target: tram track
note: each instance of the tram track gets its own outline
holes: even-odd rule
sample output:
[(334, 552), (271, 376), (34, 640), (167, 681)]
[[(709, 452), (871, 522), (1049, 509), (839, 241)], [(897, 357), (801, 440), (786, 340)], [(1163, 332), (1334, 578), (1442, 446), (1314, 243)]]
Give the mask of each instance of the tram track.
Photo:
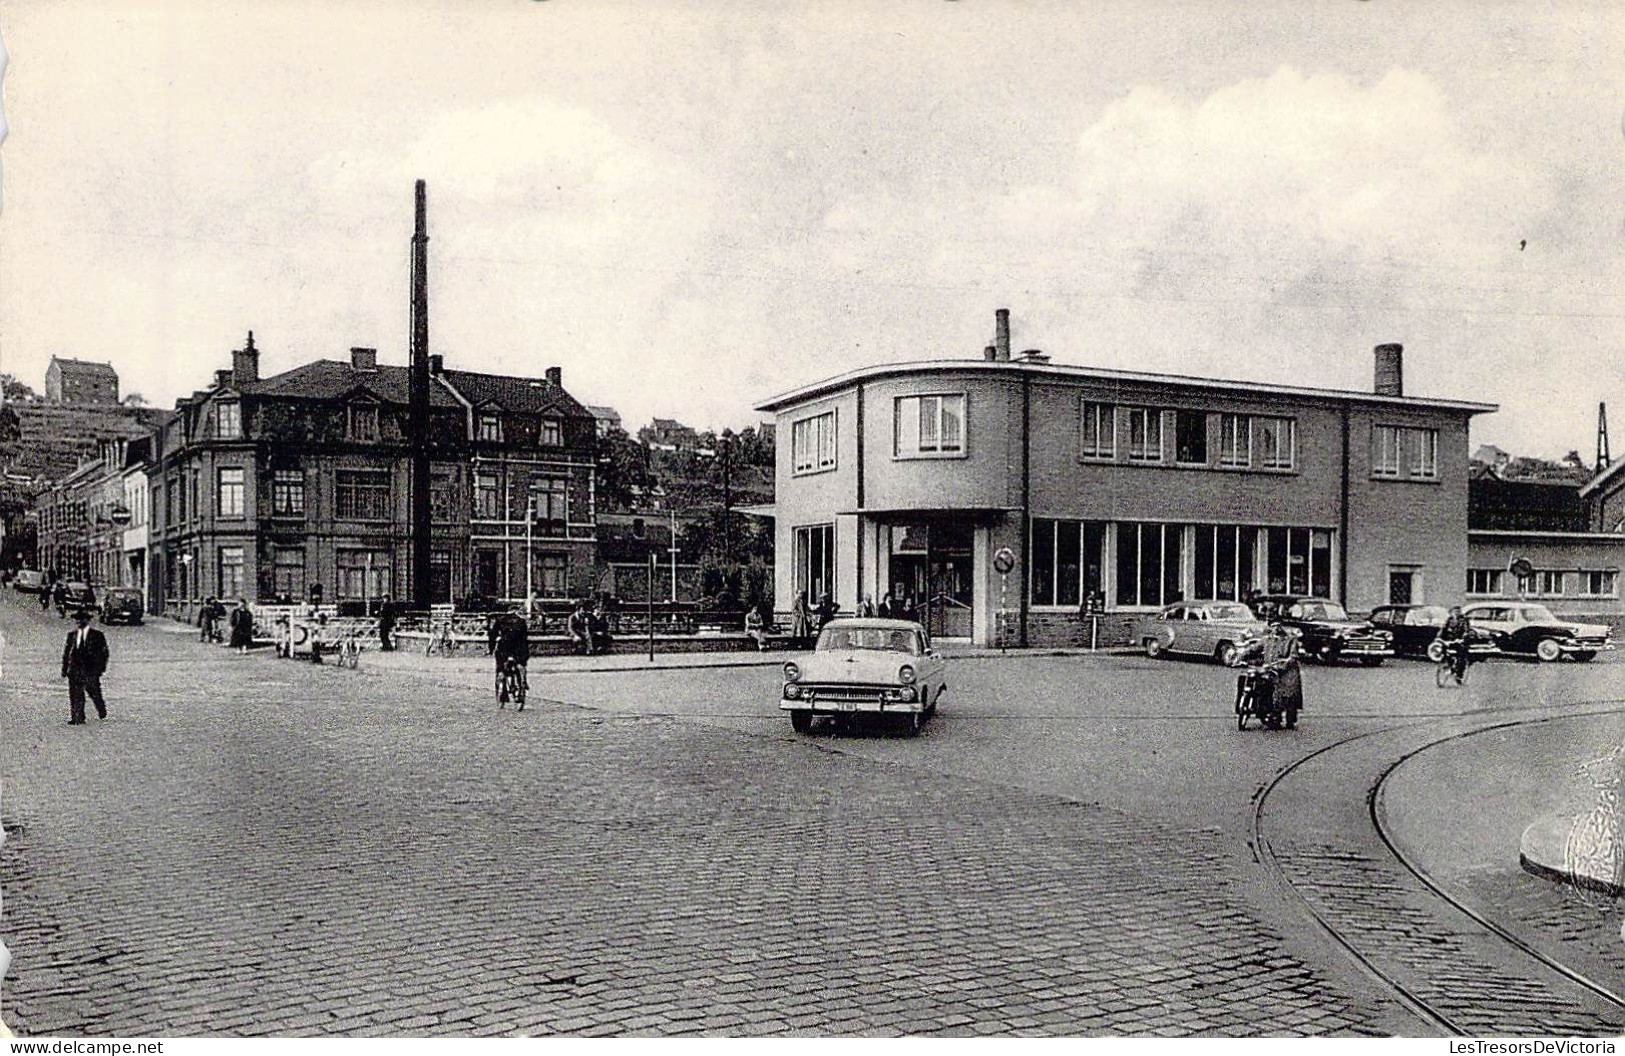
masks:
[(1453, 1036), (1481, 1036), (1487, 1033), (1563, 1034), (1619, 1031), (1625, 1022), (1625, 997), (1541, 950), (1455, 896), (1400, 847), (1384, 820), (1383, 793), (1389, 778), (1408, 761), (1437, 746), (1497, 731), (1574, 718), (1625, 713), (1619, 701), (1598, 701), (1581, 711), (1553, 715), (1549, 707), (1498, 710), (1543, 712), (1432, 736), (1385, 756), (1372, 777), (1370, 765), (1360, 771), (1367, 831), (1342, 844), (1308, 842), (1284, 855), (1272, 837), (1266, 814), (1272, 798), (1289, 782), (1339, 754), (1368, 750), (1381, 739), (1414, 737), (1427, 720), (1350, 735), (1307, 754), (1285, 766), (1254, 792), (1250, 837), (1254, 856), (1271, 880), (1297, 902), (1320, 932), (1419, 1020)]

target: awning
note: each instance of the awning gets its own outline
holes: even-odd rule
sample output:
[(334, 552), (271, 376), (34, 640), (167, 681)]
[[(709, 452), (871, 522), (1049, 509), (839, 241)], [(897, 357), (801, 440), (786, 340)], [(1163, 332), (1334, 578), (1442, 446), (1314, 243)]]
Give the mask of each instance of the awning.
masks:
[(966, 507), (906, 508), (871, 508), (842, 510), (837, 513), (843, 516), (862, 516), (876, 522), (890, 524), (930, 521), (954, 520), (977, 525), (987, 525), (999, 522), (1008, 515), (1020, 513), (1020, 507), (986, 506), (970, 506)]
[(746, 505), (737, 505), (730, 507), (730, 512), (771, 519), (776, 517), (776, 504), (748, 504)]

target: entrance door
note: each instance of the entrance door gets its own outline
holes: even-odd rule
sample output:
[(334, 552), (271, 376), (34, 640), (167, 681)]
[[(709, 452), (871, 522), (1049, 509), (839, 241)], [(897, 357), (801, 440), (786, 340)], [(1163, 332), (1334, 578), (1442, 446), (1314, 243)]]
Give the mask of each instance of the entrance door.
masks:
[(929, 566), (929, 603), (927, 615), (927, 629), (932, 638), (972, 638), (974, 631), (973, 593), (974, 580), (973, 529), (957, 526), (933, 527), (930, 539)]
[(482, 598), (496, 598), (501, 596), (499, 589), (499, 551), (482, 549), (475, 551), (475, 593)]

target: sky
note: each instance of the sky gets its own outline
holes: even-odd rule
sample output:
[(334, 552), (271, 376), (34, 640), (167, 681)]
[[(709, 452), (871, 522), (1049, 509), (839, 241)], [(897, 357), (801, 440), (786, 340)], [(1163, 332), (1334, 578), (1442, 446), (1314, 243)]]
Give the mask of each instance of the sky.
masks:
[(406, 362), (413, 179), (429, 181), (431, 345), (452, 366), (534, 376), (555, 364), (583, 403), (614, 405), (633, 429), (654, 414), (712, 428), (750, 424), (758, 400), (830, 374), (876, 362), (976, 355), (992, 340), (995, 308), (1010, 308), (1016, 349), (1041, 348), (1061, 363), (1370, 390), (1374, 344), (1403, 342), (1407, 393), (1499, 403), (1500, 412), (1474, 421), (1473, 440), (1532, 455), (1593, 454), (1598, 401), (1610, 401), (1625, 454), (1625, 194), (1625, 68), (1612, 53), (1625, 35), (1625, 5), (1599, 0), (1226, 2), (913, 0), (805, 3), (361, 0), (166, 3), (9, 0), (0, 12), (7, 138), (0, 148), (0, 368), (40, 388), (51, 355), (113, 361), (125, 390), (162, 405), (203, 385), (253, 329), (266, 375), (365, 344), (390, 363)]

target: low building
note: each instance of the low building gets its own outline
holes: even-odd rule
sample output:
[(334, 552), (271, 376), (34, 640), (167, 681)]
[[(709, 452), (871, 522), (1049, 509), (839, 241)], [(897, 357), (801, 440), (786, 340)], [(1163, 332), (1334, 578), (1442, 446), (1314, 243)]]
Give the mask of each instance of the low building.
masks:
[(1056, 364), (1036, 350), (1011, 357), (1007, 312), (999, 312), (996, 339), (980, 359), (887, 363), (804, 385), (759, 404), (777, 426), (776, 607), (829, 594), (842, 611), (887, 595), (914, 599), (934, 635), (982, 643), (1036, 644), (1078, 641), (1086, 608), (1133, 615), (1188, 599), (1240, 599), (1252, 592), (1288, 591), (1327, 596), (1360, 611), (1387, 602), (1459, 602), (1467, 578), (1468, 423), (1494, 405), (1404, 395), (1399, 345), (1377, 346), (1374, 392), (1359, 392), (1161, 375)]
[(61, 358), (53, 356), (46, 372), (46, 397), (48, 401), (59, 403), (119, 404), (119, 377), (110, 363)]

